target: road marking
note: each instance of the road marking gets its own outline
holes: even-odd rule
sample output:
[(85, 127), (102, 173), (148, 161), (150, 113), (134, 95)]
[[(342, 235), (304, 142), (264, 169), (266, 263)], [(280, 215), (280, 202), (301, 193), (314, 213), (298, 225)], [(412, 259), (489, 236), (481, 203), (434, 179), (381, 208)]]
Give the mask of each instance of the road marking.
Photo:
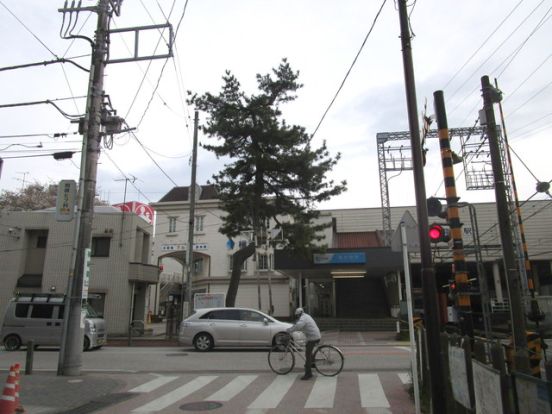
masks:
[(207, 398), (205, 400), (224, 401), (228, 401), (234, 397), (243, 390), (252, 382), (259, 376), (257, 375), (240, 375), (234, 379), (224, 387)]
[(411, 374), (409, 373), (400, 373), (396, 374), (398, 375), (400, 379), (403, 384), (410, 384), (412, 383)]
[(366, 342), (365, 342), (363, 337), (361, 333), (362, 332), (357, 332), (358, 342), (359, 345), (366, 345)]
[(364, 408), (389, 408), (390, 405), (386, 397), (381, 383), (377, 374), (359, 374), (359, 385), (361, 400), (361, 406)]
[(405, 350), (403, 351), (411, 352), (411, 348), (410, 347), (402, 346), (397, 346), (394, 348), (398, 349)]
[(305, 405), (305, 408), (333, 408), (337, 382), (337, 377), (317, 377), (316, 381), (312, 390)]
[(143, 413), (153, 412), (162, 410), (171, 405), (184, 398), (208, 384), (217, 378), (217, 376), (200, 376), (182, 386), (142, 406), (132, 410), (132, 412)]
[(291, 387), (297, 376), (297, 374), (289, 374), (287, 375), (279, 376), (249, 405), (248, 409), (265, 409), (276, 408), (285, 395)]
[(178, 378), (177, 376), (160, 376), (148, 382), (129, 390), (129, 392), (134, 393), (145, 393), (150, 392), (174, 380)]

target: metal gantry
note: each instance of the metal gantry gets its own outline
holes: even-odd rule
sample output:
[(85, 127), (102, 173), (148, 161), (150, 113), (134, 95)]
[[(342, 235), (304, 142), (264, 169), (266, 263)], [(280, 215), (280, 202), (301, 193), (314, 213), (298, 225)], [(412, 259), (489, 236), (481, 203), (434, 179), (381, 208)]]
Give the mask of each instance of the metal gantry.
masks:
[[(411, 147), (407, 145), (391, 145), (390, 142), (404, 141), (410, 143), (410, 131), (401, 131), (399, 132), (384, 132), (376, 134), (377, 142), (378, 159), (380, 183), (380, 191), (382, 210), (383, 228), (385, 245), (389, 246), (391, 242), (391, 237), (393, 230), (391, 220), (391, 209), (389, 197), (389, 191), (387, 171), (408, 171), (413, 169), (411, 154)], [(469, 142), (470, 138), (475, 136), (484, 137), (485, 132), (485, 128), (474, 126), (475, 127), (455, 128), (449, 130), (451, 138), (457, 137), (462, 142)], [(438, 130), (429, 130), (425, 138), (438, 138)], [(483, 174), (474, 170), (472, 174)], [(464, 159), (464, 145), (462, 148)], [(475, 187), (471, 189), (484, 189)], [(463, 169), (467, 171), (465, 164)], [(483, 163), (482, 168), (486, 167)]]

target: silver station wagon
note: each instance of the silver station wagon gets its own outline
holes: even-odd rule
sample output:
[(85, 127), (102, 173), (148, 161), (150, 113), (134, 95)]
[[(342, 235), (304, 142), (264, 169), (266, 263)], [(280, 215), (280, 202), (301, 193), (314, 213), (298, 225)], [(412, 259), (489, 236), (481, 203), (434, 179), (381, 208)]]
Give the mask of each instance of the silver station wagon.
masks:
[(196, 310), (191, 316), (181, 322), (179, 330), (179, 343), (186, 346), (193, 345), (197, 351), (208, 351), (216, 347), (270, 347), (274, 342), (275, 335), (284, 332), (292, 325), (290, 323), (282, 322), (255, 309), (243, 308), (206, 308)]

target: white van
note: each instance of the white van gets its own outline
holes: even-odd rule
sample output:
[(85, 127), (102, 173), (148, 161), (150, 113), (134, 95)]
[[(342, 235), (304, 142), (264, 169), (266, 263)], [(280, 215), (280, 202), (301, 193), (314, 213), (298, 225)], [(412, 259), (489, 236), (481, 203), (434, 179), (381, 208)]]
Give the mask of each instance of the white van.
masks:
[[(11, 299), (7, 306), (0, 335), (1, 340), (7, 351), (15, 351), (22, 345), (26, 345), (28, 341), (32, 340), (35, 346), (60, 346), (63, 328), (64, 304), (64, 295), (46, 294), (22, 294)], [(84, 304), (83, 308), (88, 312), (85, 320), (84, 341), (83, 347), (85, 351), (103, 346), (106, 342), (106, 334), (105, 321), (97, 315), (91, 307)]]

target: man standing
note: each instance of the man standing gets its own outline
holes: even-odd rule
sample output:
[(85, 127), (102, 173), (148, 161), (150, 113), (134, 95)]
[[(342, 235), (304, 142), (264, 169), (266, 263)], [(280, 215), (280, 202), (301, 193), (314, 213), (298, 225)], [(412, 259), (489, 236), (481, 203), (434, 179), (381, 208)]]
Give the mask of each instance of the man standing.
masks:
[(315, 345), (319, 343), (321, 338), (320, 330), (311, 316), (304, 312), (303, 308), (298, 308), (295, 312), (296, 320), (295, 324), (287, 330), (289, 334), (294, 331), (302, 331), (305, 335), (307, 342), (306, 341), (305, 354), (306, 359), (305, 366), (305, 373), (301, 380), (307, 380), (312, 378), (313, 352)]

